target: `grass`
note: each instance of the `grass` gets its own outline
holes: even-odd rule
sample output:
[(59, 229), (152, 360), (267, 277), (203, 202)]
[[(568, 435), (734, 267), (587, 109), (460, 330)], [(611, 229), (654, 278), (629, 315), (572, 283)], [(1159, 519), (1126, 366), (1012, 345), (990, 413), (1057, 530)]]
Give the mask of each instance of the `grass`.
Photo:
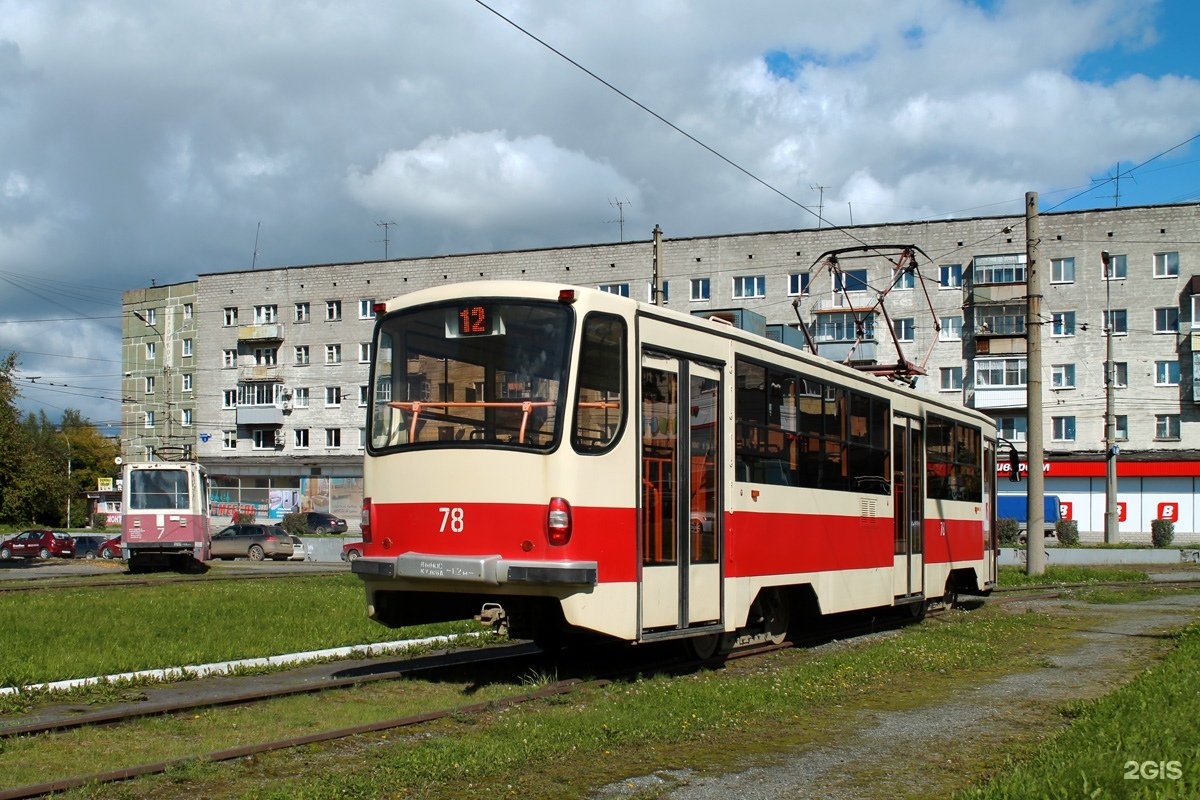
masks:
[(1065, 713), (1075, 718), (1069, 728), (1040, 747), (1031, 759), (1009, 767), (989, 783), (958, 795), (959, 800), (1024, 800), (1028, 798), (1103, 798), (1126, 797), (1190, 800), (1200, 795), (1200, 691), (1195, 680), (1200, 671), (1200, 626), (1193, 625), (1179, 635), (1175, 649), (1160, 663), (1110, 695), (1097, 700), (1073, 704)]
[[(51, 591), (4, 593), (0, 598), (0, 684), (13, 686), (189, 664), (199, 664), (386, 641), (447, 632), (447, 626), (391, 630), (367, 619), (361, 581), (349, 575), (167, 583), (159, 585), (99, 588), (64, 588)], [(462, 629), (478, 630), (478, 626), (463, 624)]]
[(1003, 566), (999, 568), (998, 583), (1000, 587), (1042, 586), (1068, 584), (1092, 584), (1104, 582), (1144, 582), (1150, 580), (1146, 570), (1108, 566), (1067, 566), (1047, 566), (1043, 575), (1037, 576), (1028, 575), (1023, 567)]

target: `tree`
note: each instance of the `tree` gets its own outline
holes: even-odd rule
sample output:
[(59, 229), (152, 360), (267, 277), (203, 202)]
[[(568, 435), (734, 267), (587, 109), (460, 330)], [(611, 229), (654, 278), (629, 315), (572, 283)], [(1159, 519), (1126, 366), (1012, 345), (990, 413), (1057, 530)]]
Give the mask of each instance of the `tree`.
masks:
[(0, 361), (0, 522), (16, 523), (25, 521), (18, 509), (21, 477), (29, 448), (16, 404), (19, 394), (12, 380), (17, 355), (10, 353)]

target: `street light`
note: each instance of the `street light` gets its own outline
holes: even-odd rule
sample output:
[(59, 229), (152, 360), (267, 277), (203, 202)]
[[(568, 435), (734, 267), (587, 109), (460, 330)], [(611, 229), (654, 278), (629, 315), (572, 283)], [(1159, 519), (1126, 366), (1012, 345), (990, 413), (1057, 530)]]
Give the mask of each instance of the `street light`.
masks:
[(73, 488), (72, 475), (72, 450), (70, 440), (65, 428), (60, 431), (63, 435), (67, 445), (68, 453), (67, 465), (68, 469), (68, 486), (67, 509), (67, 528), (71, 528), (72, 514), (71, 516)]
[(1105, 424), (1105, 450), (1106, 470), (1104, 528), (1106, 544), (1115, 544), (1119, 541), (1117, 501), (1117, 457), (1120, 447), (1116, 444), (1115, 425), (1115, 366), (1113, 348), (1113, 326), (1111, 302), (1112, 260), (1109, 251), (1103, 250), (1101, 254), (1106, 286), (1106, 316), (1105, 325), (1106, 347), (1105, 382), (1106, 399)]

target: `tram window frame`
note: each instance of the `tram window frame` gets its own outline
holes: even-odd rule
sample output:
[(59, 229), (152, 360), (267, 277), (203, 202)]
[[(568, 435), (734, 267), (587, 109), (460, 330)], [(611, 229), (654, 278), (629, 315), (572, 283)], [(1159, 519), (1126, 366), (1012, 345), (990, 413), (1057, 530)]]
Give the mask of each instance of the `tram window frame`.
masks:
[[(578, 364), (575, 375), (575, 396), (572, 415), (571, 444), (576, 452), (586, 455), (597, 455), (607, 452), (617, 445), (625, 428), (628, 399), (628, 327), (624, 318), (608, 313), (593, 312), (586, 315), (580, 328)], [(601, 436), (590, 436), (583, 423), (585, 416), (581, 403), (611, 400), (612, 389), (585, 386), (585, 374), (601, 374), (606, 373), (610, 384), (615, 378), (615, 392), (618, 405), (615, 422), (607, 420), (608, 409), (597, 409), (597, 414), (587, 414), (586, 418), (599, 417), (604, 427)], [(599, 324), (614, 326), (607, 339), (600, 338)], [(591, 400), (585, 399), (584, 392), (590, 390), (601, 395)], [(597, 338), (589, 338), (589, 331), (597, 331)]]

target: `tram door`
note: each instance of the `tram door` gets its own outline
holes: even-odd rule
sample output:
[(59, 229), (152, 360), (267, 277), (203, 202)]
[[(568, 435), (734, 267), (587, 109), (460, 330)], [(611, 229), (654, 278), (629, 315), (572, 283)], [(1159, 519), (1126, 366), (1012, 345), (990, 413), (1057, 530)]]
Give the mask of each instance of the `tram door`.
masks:
[(644, 352), (642, 362), (640, 477), (641, 568), (640, 597), (641, 628), (645, 637), (719, 623), (721, 615), (721, 572), (722, 516), (719, 502), (721, 374), (717, 368), (684, 359)]
[(988, 580), (994, 584), (997, 579), (997, 565), (996, 550), (998, 546), (995, 518), (996, 498), (996, 442), (985, 438), (984, 442), (983, 503), (984, 501), (983, 530), (985, 557), (988, 564)]
[(924, 509), (924, 446), (921, 420), (897, 416), (893, 430), (894, 561), (894, 595), (898, 598), (922, 595), (924, 591), (923, 545)]

